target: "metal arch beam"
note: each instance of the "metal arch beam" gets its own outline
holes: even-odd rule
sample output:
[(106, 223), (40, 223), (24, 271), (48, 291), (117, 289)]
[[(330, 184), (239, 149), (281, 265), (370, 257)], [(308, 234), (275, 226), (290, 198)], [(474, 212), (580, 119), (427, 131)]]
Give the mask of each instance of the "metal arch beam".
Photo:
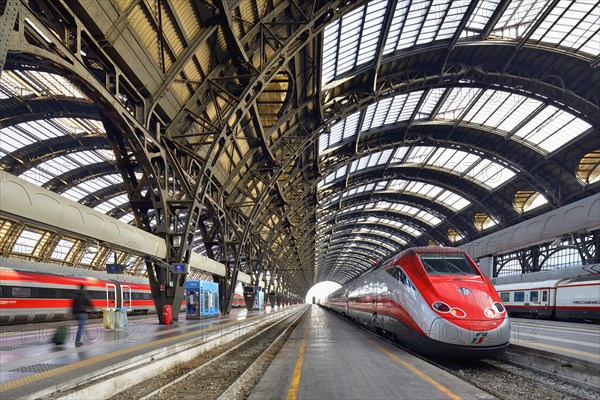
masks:
[(57, 193), (61, 193), (88, 180), (102, 176), (112, 174), (120, 174), (120, 173), (116, 166), (111, 161), (106, 161), (84, 166), (70, 170), (58, 176), (43, 184), (42, 186)]
[(402, 193), (386, 190), (376, 191), (358, 193), (347, 197), (342, 200), (343, 206), (339, 204), (339, 201), (328, 204), (327, 207), (323, 207), (319, 209), (319, 215), (323, 215), (334, 214), (344, 209), (359, 205), (362, 205), (378, 201), (384, 201), (397, 204), (403, 204), (418, 208), (427, 212), (437, 217), (442, 220), (450, 218), (456, 213), (449, 208), (428, 198), (423, 197), (411, 192)]
[(361, 244), (366, 247), (372, 247), (375, 249), (381, 249), (381, 253), (387, 253), (391, 251), (396, 251), (398, 248), (398, 243), (395, 241), (386, 240), (387, 236), (382, 240), (381, 232), (377, 230), (364, 233), (358, 236), (351, 227), (344, 230), (336, 232), (334, 236), (328, 237), (324, 241), (322, 237), (318, 243), (318, 250), (319, 254), (328, 250), (327, 249), (333, 246), (342, 245), (349, 241), (360, 241)]
[[(378, 231), (392, 234), (396, 237), (402, 238), (404, 241), (409, 243), (416, 238), (415, 237), (400, 229), (392, 226), (365, 222), (359, 222), (356, 220), (351, 221), (349, 220), (337, 224), (327, 231), (326, 232), (330, 231), (333, 238), (339, 230), (340, 231), (352, 230), (357, 236), (365, 233), (354, 232), (354, 231), (364, 227), (371, 231)], [(401, 247), (405, 245), (398, 241), (391, 240), (396, 246)]]
[[(462, 80), (469, 82), (461, 84), (465, 86), (490, 85), (499, 85), (505, 90), (520, 94), (526, 94), (543, 102), (549, 103), (562, 110), (576, 109), (581, 112), (584, 118), (596, 124), (600, 121), (598, 114), (600, 106), (585, 97), (590, 89), (577, 82), (578, 87), (565, 86), (564, 80), (560, 83), (555, 80), (547, 81), (548, 77), (539, 74), (543, 71), (543, 64), (536, 69), (534, 65), (527, 70), (519, 69), (519, 76), (510, 71), (501, 72), (504, 66), (503, 62), (493, 58), (493, 47), (505, 48), (506, 43), (486, 43), (476, 44), (470, 43), (468, 55), (470, 57), (479, 50), (485, 54), (477, 60), (470, 59), (464, 54), (455, 54), (452, 64), (453, 68), (449, 68), (441, 73), (424, 71), (417, 69), (399, 72), (392, 66), (401, 60), (410, 64), (412, 59), (417, 59), (429, 53), (433, 54), (445, 50), (445, 46), (435, 45), (425, 47), (414, 53), (410, 52), (404, 53), (400, 56), (387, 59), (382, 69), (390, 72), (380, 74), (377, 93), (355, 93), (356, 85), (363, 80), (359, 76), (330, 90), (327, 98), (334, 99), (323, 104), (325, 121), (342, 119), (351, 113), (363, 108), (375, 101), (393, 95), (429, 88), (459, 86)], [(564, 58), (572, 63), (571, 68), (564, 71), (564, 76), (569, 76), (574, 69), (584, 75), (593, 69), (585, 61), (566, 54), (555, 55)], [(527, 50), (533, 53), (542, 49), (535, 47)], [(554, 73), (560, 74), (561, 70)], [(456, 47), (460, 49), (462, 44)]]
[(18, 100), (10, 98), (0, 100), (0, 110), (3, 110), (0, 116), (0, 129), (10, 126), (41, 119), (62, 118), (77, 118), (98, 120), (99, 118), (97, 109), (95, 105), (87, 100), (73, 97), (58, 97), (48, 98), (22, 98)]
[[(368, 210), (359, 210), (341, 213), (330, 216), (320, 221), (320, 223), (329, 224), (337, 224), (345, 221), (371, 217), (380, 218), (401, 222), (411, 228), (421, 231), (421, 234), (425, 234), (433, 227), (414, 217), (407, 214), (388, 210), (386, 211), (370, 209)], [(408, 234), (413, 235), (407, 232), (405, 232)]]
[(360, 217), (357, 218), (345, 220), (336, 224), (332, 229), (334, 235), (336, 229), (347, 229), (351, 227), (355, 230), (357, 235), (360, 235), (364, 233), (358, 231), (362, 228), (366, 228), (370, 230), (378, 230), (392, 234), (403, 239), (408, 243), (412, 243), (417, 237), (412, 234), (405, 231), (400, 228), (390, 225), (386, 224), (362, 221), (359, 221)]
[[(552, 196), (550, 200), (556, 207), (559, 198), (558, 187), (553, 190), (553, 186), (544, 174), (534, 172), (532, 166), (544, 162), (548, 162), (545, 156), (522, 143), (511, 141), (509, 146), (504, 135), (493, 134), (495, 132), (470, 124), (463, 124), (456, 126), (451, 123), (443, 123), (432, 125), (426, 122), (421, 124), (417, 123), (412, 125), (412, 136), (416, 138), (410, 141), (411, 146), (417, 145), (443, 147), (450, 147), (470, 153), (475, 150), (477, 155), (481, 155), (490, 160), (496, 159), (518, 171), (517, 176), (541, 193), (545, 193)], [(324, 170), (326, 174), (332, 171), (336, 164), (341, 164), (387, 149), (396, 148), (404, 142), (392, 133), (402, 130), (404, 123), (388, 125), (370, 132), (363, 132), (360, 136), (360, 143), (356, 144), (357, 138), (341, 146), (327, 155), (323, 162), (327, 163), (327, 159), (332, 159), (336, 162), (329, 163)], [(579, 190), (580, 188), (575, 176), (568, 173), (565, 178), (570, 180), (570, 184)], [(459, 141), (456, 134), (449, 137), (447, 128), (458, 133)], [(358, 147), (358, 152), (353, 151), (354, 147)]]
[[(326, 241), (319, 245), (321, 246), (339, 239), (352, 236), (353, 237), (358, 235), (358, 233), (354, 231), (354, 225), (350, 224), (335, 231), (333, 226), (319, 234), (328, 234), (328, 237)], [(372, 229), (367, 232), (360, 233), (359, 235), (371, 239), (384, 242), (394, 248), (400, 248), (405, 245), (382, 234), (382, 233), (391, 233), (382, 226), (381, 229)], [(318, 253), (319, 249), (317, 246), (316, 250)]]
[(350, 249), (347, 248), (347, 244), (339, 244), (335, 246), (331, 246), (318, 257), (317, 261), (321, 263), (333, 258), (337, 259), (342, 258), (347, 254), (357, 254), (361, 256), (368, 256), (373, 257), (373, 252), (376, 252), (376, 256), (375, 259), (381, 259), (387, 255), (377, 252), (373, 247), (363, 247), (361, 241), (353, 241), (354, 246)]
[(28, 170), (50, 159), (67, 154), (88, 150), (94, 150), (101, 149), (112, 150), (106, 138), (99, 135), (87, 135), (78, 137), (68, 136), (61, 136), (37, 142), (23, 147), (3, 157), (0, 161), (0, 166), (6, 171), (18, 176)]
[(124, 184), (121, 183), (108, 186), (86, 196), (79, 201), (80, 203), (92, 208), (114, 197), (127, 193)]
[[(103, 112), (103, 121), (107, 126), (107, 133), (115, 152), (136, 217), (136, 224), (165, 237), (170, 245), (166, 262), (181, 261), (188, 257), (191, 244), (186, 241), (177, 249), (172, 244), (171, 237), (178, 236), (180, 226), (189, 225), (178, 218), (178, 213), (185, 207), (188, 215), (199, 215), (200, 207), (189, 207), (186, 201), (171, 198), (168, 193), (174, 193), (169, 189), (181, 189), (190, 193), (186, 172), (174, 160), (174, 155), (169, 146), (163, 147), (159, 138), (149, 133), (139, 120), (143, 120), (143, 116), (140, 112), (141, 106), (134, 107), (131, 111), (123, 106), (117, 98), (119, 84), (126, 85), (126, 81), (115, 66), (113, 70), (114, 86), (108, 81), (99, 83), (83, 62), (77, 51), (74, 55), (70, 48), (59, 40), (55, 43), (59, 51), (53, 52), (49, 47), (45, 50), (30, 46), (22, 37), (18, 49), (22, 51), (44, 57), (57, 65), (59, 69), (77, 77), (87, 93), (93, 92), (100, 104)], [(163, 282), (172, 273), (163, 265), (155, 264), (156, 274), (149, 268), (149, 275), (153, 294), (158, 310), (164, 304), (172, 302), (178, 295), (182, 280), (178, 277), (176, 287), (159, 293), (158, 282)], [(31, 12), (27, 11), (20, 16), (29, 15), (48, 37), (54, 37)], [(212, 203), (208, 206), (214, 210), (220, 225), (219, 215), (223, 215), (222, 208), (218, 203)], [(140, 181), (136, 176), (134, 170), (139, 164), (144, 173)], [(90, 41), (96, 45), (96, 49), (101, 53), (103, 48), (94, 42), (95, 35), (87, 33)], [(154, 209), (155, 226), (151, 225), (148, 213), (149, 209)], [(74, 32), (77, 45), (82, 38), (78, 28)], [(168, 178), (174, 178), (175, 183), (171, 184)], [(222, 243), (222, 249), (227, 248), (228, 244)], [(135, 153), (135, 159), (127, 155)], [(227, 229), (222, 223), (219, 228)], [(73, 15), (73, 20), (78, 21), (77, 17)], [(62, 57), (58, 56), (58, 52), (63, 53)], [(110, 63), (110, 57), (104, 55)]]
[[(489, 205), (489, 203), (483, 204), (480, 199), (484, 198), (490, 192), (478, 184), (470, 182), (456, 175), (429, 168), (405, 167), (402, 166), (387, 168), (383, 176), (384, 168), (380, 166), (363, 170), (359, 173), (354, 173), (347, 182), (337, 179), (321, 189), (324, 198), (343, 192), (347, 187), (376, 182), (393, 180), (394, 179), (415, 180), (435, 185), (460, 195), (474, 204), (489, 215), (499, 217), (504, 216), (508, 211), (505, 200), (499, 204)], [(513, 210), (511, 214), (517, 214)]]

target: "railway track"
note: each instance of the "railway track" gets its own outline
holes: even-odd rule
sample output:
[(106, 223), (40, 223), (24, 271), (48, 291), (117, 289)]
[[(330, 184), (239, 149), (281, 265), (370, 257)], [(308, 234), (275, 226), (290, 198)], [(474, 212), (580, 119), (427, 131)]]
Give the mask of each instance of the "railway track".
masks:
[(221, 398), (225, 399), (246, 398), (251, 390), (258, 381), (287, 338), (300, 321), (308, 308), (303, 307), (298, 310), (278, 320), (263, 326), (256, 332), (249, 333), (225, 345), (218, 347), (183, 365), (179, 365), (171, 371), (146, 380), (142, 383), (134, 386), (112, 397), (111, 400), (134, 399), (216, 399)]
[(433, 364), (490, 394), (490, 398), (523, 400), (530, 399), (535, 400), (539, 399), (552, 400), (600, 400), (600, 393), (596, 390), (568, 382), (558, 376), (551, 377), (539, 370), (516, 363), (504, 358), (461, 361), (435, 360), (414, 352), (408, 348), (382, 334), (368, 329), (363, 325), (350, 320), (343, 319), (370, 334), (374, 335), (394, 346), (414, 356)]

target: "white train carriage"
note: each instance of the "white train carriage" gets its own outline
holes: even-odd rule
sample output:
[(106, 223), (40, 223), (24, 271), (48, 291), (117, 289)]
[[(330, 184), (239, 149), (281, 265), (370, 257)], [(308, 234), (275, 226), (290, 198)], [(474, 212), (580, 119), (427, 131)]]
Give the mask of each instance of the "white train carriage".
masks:
[(523, 282), (497, 285), (496, 288), (510, 316), (545, 318), (553, 318), (565, 320), (585, 320), (600, 321), (600, 274), (580, 277), (555, 279), (541, 281)]

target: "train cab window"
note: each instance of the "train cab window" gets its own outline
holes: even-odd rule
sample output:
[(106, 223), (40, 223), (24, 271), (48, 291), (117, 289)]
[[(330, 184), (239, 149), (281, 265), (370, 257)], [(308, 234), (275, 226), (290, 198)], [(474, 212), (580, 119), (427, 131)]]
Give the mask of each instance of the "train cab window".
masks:
[(501, 294), (500, 292), (501, 300), (505, 303), (510, 302), (510, 293), (508, 292), (502, 292)]
[(525, 293), (522, 291), (518, 292), (515, 292), (514, 295), (514, 301), (517, 302), (524, 302), (525, 298)]
[(463, 254), (430, 254), (424, 253), (419, 255), (426, 272), (430, 275), (479, 275), (473, 268)]
[(543, 292), (542, 290), (542, 300), (543, 302), (547, 302), (548, 300), (548, 293), (545, 289)]
[(539, 302), (539, 291), (531, 291), (529, 295), (531, 303), (532, 302)]
[(12, 289), (12, 297), (15, 298), (31, 298), (31, 288), (13, 287)]

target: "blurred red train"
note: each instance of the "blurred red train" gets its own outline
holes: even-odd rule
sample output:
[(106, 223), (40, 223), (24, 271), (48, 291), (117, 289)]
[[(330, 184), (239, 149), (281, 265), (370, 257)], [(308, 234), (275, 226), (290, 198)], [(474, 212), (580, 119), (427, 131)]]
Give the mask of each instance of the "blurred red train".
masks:
[[(18, 270), (0, 267), (0, 325), (34, 322), (40, 322), (64, 319), (70, 315), (73, 296), (80, 286), (84, 285), (92, 301), (92, 309), (89, 316), (101, 316), (103, 308), (126, 308), (129, 314), (147, 314), (156, 312), (149, 285), (143, 278), (128, 278), (133, 282), (127, 282), (108, 279), (101, 279), (90, 277), (52, 274)], [(184, 302), (181, 311), (185, 311)]]

